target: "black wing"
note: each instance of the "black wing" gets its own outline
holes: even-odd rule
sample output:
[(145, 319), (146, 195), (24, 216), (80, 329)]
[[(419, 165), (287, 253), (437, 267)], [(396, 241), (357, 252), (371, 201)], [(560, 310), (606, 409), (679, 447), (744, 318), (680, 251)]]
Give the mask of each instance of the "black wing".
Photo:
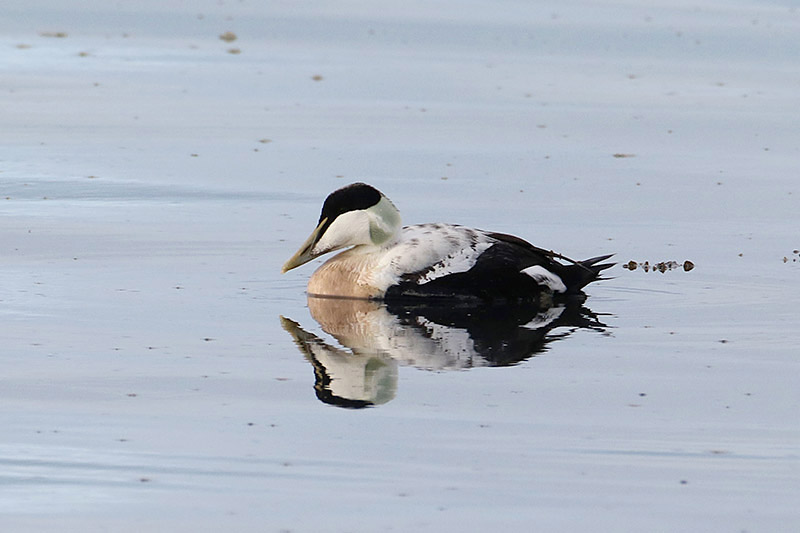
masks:
[[(578, 293), (583, 286), (596, 279), (600, 271), (611, 266), (611, 264), (597, 264), (611, 256), (603, 256), (581, 262), (573, 261), (552, 252), (534, 246), (521, 238), (499, 233), (486, 233), (495, 243), (482, 253), (470, 270), (440, 277), (428, 282), (420, 283), (416, 280), (408, 279), (388, 289), (384, 298), (388, 300), (396, 300), (420, 298), (454, 300), (472, 305), (478, 303), (505, 304), (509, 303), (530, 302), (541, 306), (542, 298), (548, 299), (553, 295), (551, 290), (538, 284), (535, 279), (520, 271), (533, 266), (540, 266), (561, 278), (569, 294)], [(567, 265), (557, 262), (556, 257), (572, 263)]]

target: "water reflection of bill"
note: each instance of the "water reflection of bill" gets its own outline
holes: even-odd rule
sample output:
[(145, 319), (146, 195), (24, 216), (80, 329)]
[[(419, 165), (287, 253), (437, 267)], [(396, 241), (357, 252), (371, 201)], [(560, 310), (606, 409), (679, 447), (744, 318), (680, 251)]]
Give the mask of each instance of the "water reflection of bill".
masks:
[(430, 370), (453, 370), (484, 366), (506, 366), (516, 364), (546, 350), (551, 342), (564, 338), (580, 328), (604, 332), (607, 327), (598, 317), (583, 305), (584, 299), (578, 297), (560, 302), (547, 302), (538, 307), (523, 306), (477, 308), (437, 304), (399, 305), (363, 300), (309, 297), (308, 302), (310, 313), (324, 331), (336, 339), (341, 347), (334, 346), (301, 328), (299, 324), (281, 316), (282, 325), (314, 368), (316, 394), (321, 401), (342, 407), (359, 408), (383, 404), (393, 399), (396, 394), (399, 364)]

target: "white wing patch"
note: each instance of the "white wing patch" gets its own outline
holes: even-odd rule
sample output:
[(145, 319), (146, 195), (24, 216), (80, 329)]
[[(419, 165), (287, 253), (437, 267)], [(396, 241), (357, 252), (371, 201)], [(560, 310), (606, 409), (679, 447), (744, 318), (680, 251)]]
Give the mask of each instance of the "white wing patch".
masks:
[(472, 246), (458, 250), (448, 255), (436, 264), (432, 265), (428, 271), (420, 277), (418, 283), (423, 284), (451, 274), (466, 272), (472, 268), (481, 254), (493, 244), (489, 243), (475, 243)]
[(535, 265), (524, 269), (521, 272), (528, 275), (534, 279), (538, 284), (546, 286), (555, 292), (562, 293), (566, 292), (567, 288), (560, 277), (539, 265)]
[(495, 240), (480, 231), (456, 225), (444, 224), (423, 224), (404, 227), (400, 239), (382, 259), (375, 269), (375, 284), (383, 290), (396, 283), (406, 275), (420, 274), (416, 281), (421, 284), (452, 274), (468, 271), (477, 261), (481, 254), (494, 244)]
[[(442, 224), (422, 224), (404, 227), (397, 241), (391, 243), (384, 253), (367, 260), (368, 255), (375, 253), (375, 249), (365, 249), (365, 259), (370, 265), (361, 265), (360, 269), (359, 283), (373, 287), (378, 294), (383, 294), (387, 289), (403, 280), (411, 280), (421, 285), (452, 274), (467, 272), (475, 265), (481, 255), (492, 246), (497, 243), (496, 239), (481, 231), (456, 225)], [(557, 293), (566, 293), (567, 287), (559, 276), (540, 265), (534, 265), (519, 271), (529, 276), (538, 284), (544, 286)], [(359, 254), (357, 246), (353, 252)]]

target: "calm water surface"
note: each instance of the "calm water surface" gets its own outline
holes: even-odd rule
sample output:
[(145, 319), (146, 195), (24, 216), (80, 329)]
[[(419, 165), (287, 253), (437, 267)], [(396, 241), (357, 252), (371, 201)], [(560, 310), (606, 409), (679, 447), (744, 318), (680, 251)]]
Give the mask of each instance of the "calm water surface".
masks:
[[(327, 3), (302, 8), (148, 3), (113, 11), (98, 4), (77, 12), (54, 1), (12, 4), (0, 24), (4, 75), (0, 167), (0, 351), (3, 436), (0, 440), (0, 523), (6, 531), (89, 530), (419, 531), (546, 530), (618, 530), (789, 531), (799, 522), (798, 356), (800, 291), (797, 76), (798, 12), (769, 3), (689, 9), (656, 3), (635, 7), (570, 4), (496, 8), (417, 5), (411, 12)], [(370, 181), (394, 200), (408, 223), (446, 221), (514, 234), (577, 258), (615, 252), (618, 263), (692, 260), (695, 269), (654, 272), (616, 267), (579, 302), (538, 310), (455, 313), (307, 299), (303, 289), (314, 264), (280, 276), (280, 267), (312, 229), (328, 192), (356, 180)], [(233, 30), (236, 42), (218, 39)]]

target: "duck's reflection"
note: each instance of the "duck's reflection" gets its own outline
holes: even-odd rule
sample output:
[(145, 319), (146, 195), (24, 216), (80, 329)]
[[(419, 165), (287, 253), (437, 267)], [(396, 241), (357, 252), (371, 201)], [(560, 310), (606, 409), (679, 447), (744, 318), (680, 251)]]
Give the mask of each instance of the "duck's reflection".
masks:
[[(361, 408), (386, 403), (395, 397), (397, 386), (398, 364), (409, 365), (428, 370), (453, 370), (484, 366), (506, 366), (516, 364), (546, 350), (551, 342), (565, 337), (579, 329), (589, 329), (604, 333), (607, 326), (598, 320), (598, 316), (583, 305), (584, 299), (577, 297), (556, 303), (548, 302), (537, 308), (526, 306), (474, 308), (439, 305), (399, 305), (363, 300), (310, 297), (308, 304), (312, 317), (346, 349), (333, 346), (301, 328), (299, 324), (281, 316), (282, 325), (314, 368), (316, 395), (323, 402), (349, 408)], [(554, 333), (554, 328), (565, 328)]]

